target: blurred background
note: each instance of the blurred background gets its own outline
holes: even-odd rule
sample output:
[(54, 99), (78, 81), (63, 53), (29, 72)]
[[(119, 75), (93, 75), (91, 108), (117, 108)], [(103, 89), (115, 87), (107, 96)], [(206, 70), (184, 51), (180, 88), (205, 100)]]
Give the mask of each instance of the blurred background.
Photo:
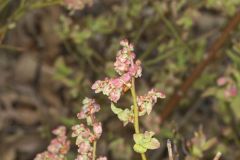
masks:
[[(116, 54), (120, 47), (119, 41), (126, 38), (135, 45), (135, 53), (142, 62), (143, 76), (136, 80), (138, 93), (142, 94), (152, 88), (156, 88), (164, 91), (168, 98), (158, 102), (150, 116), (141, 118), (141, 127), (155, 132), (161, 143), (160, 149), (148, 152), (148, 157), (152, 160), (167, 159), (166, 139), (172, 140), (176, 157), (181, 160), (212, 160), (217, 151), (223, 152), (222, 159), (231, 160), (240, 160), (240, 96), (240, 27), (238, 23), (240, 19), (239, 7), (240, 0), (105, 0), (79, 0), (81, 5), (75, 10), (69, 10), (69, 0), (0, 0), (0, 160), (32, 160), (37, 153), (44, 151), (52, 138), (51, 130), (61, 124), (67, 126), (70, 135), (70, 126), (80, 123), (75, 114), (81, 109), (81, 102), (84, 97), (95, 97), (101, 106), (101, 111), (98, 115), (104, 126), (104, 132), (98, 144), (98, 154), (107, 155), (109, 160), (127, 160), (140, 158), (132, 150), (132, 136), (134, 132), (131, 123), (123, 128), (122, 124), (110, 110), (110, 103), (108, 99), (100, 94), (95, 95), (91, 88), (92, 83), (107, 76), (115, 76), (113, 65)], [(73, 144), (68, 155), (68, 160), (73, 160), (76, 153), (76, 148)], [(119, 101), (122, 106), (128, 106), (131, 99), (127, 95)]]

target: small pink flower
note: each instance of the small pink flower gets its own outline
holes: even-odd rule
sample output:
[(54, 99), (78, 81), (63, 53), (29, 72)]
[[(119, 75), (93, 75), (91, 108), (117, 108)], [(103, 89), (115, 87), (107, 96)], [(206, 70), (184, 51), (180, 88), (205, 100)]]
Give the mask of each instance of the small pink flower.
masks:
[(64, 157), (60, 155), (52, 154), (54, 153), (48, 152), (47, 151), (39, 154), (37, 154), (37, 156), (33, 159), (36, 160), (64, 160)]
[(51, 143), (48, 147), (48, 152), (49, 150), (52, 154), (53, 153), (57, 154), (60, 150), (62, 145), (57, 139), (53, 139), (52, 141), (51, 139)]
[(102, 125), (99, 121), (99, 123), (94, 123), (93, 125), (93, 129), (94, 133), (98, 139), (101, 135), (102, 133)]
[(120, 98), (123, 88), (125, 82), (119, 78), (112, 79), (106, 78), (105, 79), (104, 81), (99, 81), (99, 80), (94, 83), (92, 87), (95, 91), (95, 93), (97, 93), (101, 92), (105, 95), (107, 95), (110, 100), (116, 103)]
[(44, 152), (37, 155), (34, 160), (44, 160), (48, 159), (55, 160), (63, 160), (69, 149), (70, 145), (70, 141), (67, 140), (66, 133), (66, 128), (63, 126), (61, 126), (54, 130), (53, 129), (53, 133), (58, 136), (55, 139), (51, 140), (51, 142), (48, 147), (48, 150)]
[(73, 133), (72, 131), (72, 137), (76, 137), (81, 136), (84, 138), (86, 138), (90, 137), (91, 133), (90, 129), (84, 126), (84, 124), (79, 124), (81, 125), (76, 124), (78, 125), (74, 125), (72, 128)]
[(135, 63), (134, 61), (135, 57), (136, 57), (134, 52), (133, 51), (133, 45), (128, 42), (127, 40), (124, 40), (119, 43), (123, 47), (117, 54), (116, 60), (114, 64), (114, 68), (116, 71), (120, 76), (121, 77), (111, 78), (105, 78), (105, 80), (98, 80), (92, 85), (92, 89), (95, 90), (95, 93), (99, 93), (101, 92), (105, 95), (107, 95), (109, 99), (113, 102), (117, 103), (117, 102), (120, 98), (123, 92), (127, 91), (131, 86), (131, 79), (133, 78), (137, 78), (141, 76), (142, 72), (141, 62), (138, 59)]
[(90, 144), (91, 143), (89, 143), (85, 141), (84, 141), (78, 145), (79, 149), (78, 147), (78, 152), (82, 154), (88, 153), (88, 152), (92, 150), (92, 148)]
[(129, 68), (131, 63), (131, 58), (126, 54), (128, 53), (124, 53), (124, 54), (121, 52), (120, 51), (117, 55), (116, 60), (114, 64), (114, 67), (117, 73), (121, 74), (120, 75), (128, 71)]
[(237, 87), (234, 85), (230, 85), (232, 86), (227, 87), (224, 92), (225, 98), (233, 97), (237, 96), (238, 92)]
[(122, 88), (120, 88), (118, 89), (116, 88), (112, 90), (111, 91), (109, 95), (109, 99), (113, 102), (117, 103), (121, 96)]
[(123, 84), (127, 84), (130, 83), (131, 79), (131, 77), (129, 73), (126, 73), (124, 74), (119, 78), (125, 83)]
[(153, 89), (151, 89), (146, 95), (140, 96), (137, 97), (137, 101), (140, 111), (139, 115), (143, 115), (147, 112), (149, 115), (151, 111), (153, 106), (154, 106), (157, 101), (157, 98), (165, 98), (165, 94), (163, 92), (157, 91)]
[(78, 155), (76, 159), (74, 160), (85, 160), (83, 155)]
[(64, 136), (66, 134), (66, 130), (65, 126), (59, 126), (59, 127), (53, 130), (52, 133), (57, 136)]
[(133, 63), (133, 62), (135, 58), (136, 57), (134, 52), (133, 51), (134, 49), (132, 44), (131, 44), (126, 40), (122, 40), (120, 43), (121, 46), (123, 47), (117, 54), (116, 60), (114, 64), (114, 67), (117, 73), (121, 75), (129, 71), (129, 69)]
[(137, 60), (135, 64), (130, 67), (129, 70), (130, 75), (136, 78), (141, 77), (142, 74), (141, 61)]
[(229, 82), (229, 79), (225, 77), (221, 77), (217, 79), (217, 84), (218, 86), (222, 86)]
[(97, 80), (92, 86), (91, 88), (96, 91), (94, 92), (97, 93), (98, 93), (102, 91), (103, 81)]
[(81, 112), (77, 114), (77, 116), (79, 119), (83, 119), (91, 115), (92, 115), (100, 110), (100, 105), (96, 103), (94, 99), (91, 99), (86, 97), (83, 101), (83, 105), (82, 110)]
[(113, 79), (109, 82), (116, 88), (121, 88), (123, 86), (124, 82), (119, 78), (114, 78), (116, 79)]

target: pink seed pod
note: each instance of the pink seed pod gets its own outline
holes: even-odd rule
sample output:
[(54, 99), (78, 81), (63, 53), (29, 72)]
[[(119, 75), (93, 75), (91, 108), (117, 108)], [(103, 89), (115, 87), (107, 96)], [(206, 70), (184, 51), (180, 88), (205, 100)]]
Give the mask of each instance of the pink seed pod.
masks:
[(224, 92), (225, 99), (226, 98), (233, 97), (237, 96), (238, 92), (238, 90), (236, 86), (235, 85), (231, 85), (231, 86), (226, 88)]
[(99, 121), (98, 123), (94, 123), (93, 125), (93, 129), (94, 133), (98, 139), (101, 135), (102, 133), (102, 125)]
[(222, 86), (226, 84), (226, 82), (227, 84), (229, 80), (227, 80), (229, 79), (225, 77), (221, 77), (217, 79), (217, 84), (218, 86)]

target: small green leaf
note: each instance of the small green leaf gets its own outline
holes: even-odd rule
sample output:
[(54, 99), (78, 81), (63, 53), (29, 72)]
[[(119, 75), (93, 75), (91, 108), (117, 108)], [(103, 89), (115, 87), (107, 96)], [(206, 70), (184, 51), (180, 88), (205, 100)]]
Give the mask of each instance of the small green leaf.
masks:
[(131, 111), (128, 109), (122, 110), (124, 109), (118, 108), (112, 103), (111, 106), (112, 111), (116, 114), (117, 114), (118, 117), (122, 122), (123, 120), (124, 126), (128, 123), (131, 118), (132, 114), (133, 115), (132, 111)]
[(122, 109), (118, 108), (112, 103), (111, 102), (111, 107), (112, 111), (116, 114), (118, 114), (123, 111)]
[(133, 148), (135, 152), (140, 153), (145, 153), (147, 150), (148, 149), (138, 144), (135, 144)]
[(146, 147), (148, 149), (156, 149), (160, 147), (160, 142), (155, 138), (151, 138), (150, 142), (145, 144), (144, 147)]
[(214, 96), (216, 94), (217, 90), (218, 89), (214, 87), (210, 87), (204, 91), (202, 95), (202, 97)]
[(131, 112), (127, 109), (123, 110), (122, 112), (118, 113), (118, 118), (122, 121), (128, 121), (130, 113)]
[(137, 133), (139, 134), (135, 134), (134, 133), (133, 138), (136, 144), (140, 144), (142, 141), (144, 137), (143, 138), (143, 134)]
[(192, 154), (198, 157), (202, 157), (203, 155), (203, 154), (200, 148), (194, 146), (192, 150)]
[(60, 79), (64, 77), (69, 76), (73, 72), (71, 68), (68, 67), (65, 63), (63, 58), (61, 57), (62, 58), (58, 58), (55, 63), (56, 72), (56, 76), (55, 77)]
[(145, 103), (145, 107), (148, 115), (151, 113), (152, 109), (152, 107), (153, 107), (151, 103)]
[(149, 139), (151, 139), (154, 134), (154, 132), (150, 131), (145, 131), (144, 136), (144, 138)]

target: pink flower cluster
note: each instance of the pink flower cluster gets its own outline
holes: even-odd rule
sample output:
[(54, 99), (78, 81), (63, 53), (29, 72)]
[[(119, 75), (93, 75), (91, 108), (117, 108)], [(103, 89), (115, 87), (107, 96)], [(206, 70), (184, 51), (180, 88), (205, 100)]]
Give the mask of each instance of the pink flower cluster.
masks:
[(123, 47), (117, 54), (116, 60), (114, 64), (115, 71), (121, 76), (114, 78), (105, 78), (105, 80), (99, 80), (94, 83), (92, 87), (93, 91), (94, 89), (96, 94), (101, 92), (105, 95), (107, 95), (109, 99), (113, 102), (117, 103), (117, 102), (120, 98), (122, 93), (127, 90), (131, 87), (131, 79), (135, 77), (135, 78), (140, 77), (142, 73), (141, 62), (138, 60), (134, 61), (135, 57), (136, 57), (134, 52), (133, 51), (133, 45), (128, 42), (127, 40), (124, 40), (119, 43)]
[(86, 119), (88, 126), (92, 126), (92, 131), (86, 126), (83, 124), (78, 124), (72, 127), (72, 137), (77, 137), (76, 140), (76, 144), (78, 147), (78, 153), (79, 153), (76, 159), (77, 160), (81, 160), (92, 159), (93, 155), (93, 145), (92, 147), (93, 142), (100, 138), (100, 137), (102, 133), (102, 126), (100, 122), (97, 122), (95, 115), (95, 113), (99, 111), (100, 109), (100, 105), (96, 103), (96, 102), (94, 99), (86, 98), (83, 101), (83, 105), (82, 110), (81, 112), (77, 114), (78, 119)]
[(96, 103), (97, 102), (93, 99), (87, 98), (85, 98), (82, 103), (83, 104), (82, 111), (77, 114), (78, 119), (85, 119), (89, 118), (91, 119), (95, 117), (93, 115), (100, 110), (100, 105)]
[(53, 131), (53, 135), (54, 133), (57, 137), (51, 141), (50, 145), (48, 146), (48, 150), (44, 152), (37, 155), (34, 160), (49, 160), (47, 159), (56, 160), (64, 160), (67, 153), (69, 149), (70, 145), (70, 141), (67, 140), (66, 133), (66, 128), (63, 126), (61, 126), (54, 130)]
[(220, 86), (225, 86), (224, 93), (225, 98), (228, 98), (237, 96), (238, 92), (237, 86), (235, 84), (233, 80), (227, 77), (221, 77), (217, 79), (217, 85)]
[(68, 9), (73, 10), (80, 10), (82, 9), (87, 5), (91, 6), (93, 2), (93, 0), (64, 0), (64, 4), (66, 5)]
[(159, 91), (154, 90), (156, 89), (151, 89), (146, 95), (140, 96), (137, 97), (137, 103), (139, 107), (139, 115), (141, 116), (146, 114), (144, 113), (150, 114), (151, 110), (152, 112), (152, 107), (154, 106), (157, 101), (157, 98), (164, 98), (166, 97), (164, 93)]

